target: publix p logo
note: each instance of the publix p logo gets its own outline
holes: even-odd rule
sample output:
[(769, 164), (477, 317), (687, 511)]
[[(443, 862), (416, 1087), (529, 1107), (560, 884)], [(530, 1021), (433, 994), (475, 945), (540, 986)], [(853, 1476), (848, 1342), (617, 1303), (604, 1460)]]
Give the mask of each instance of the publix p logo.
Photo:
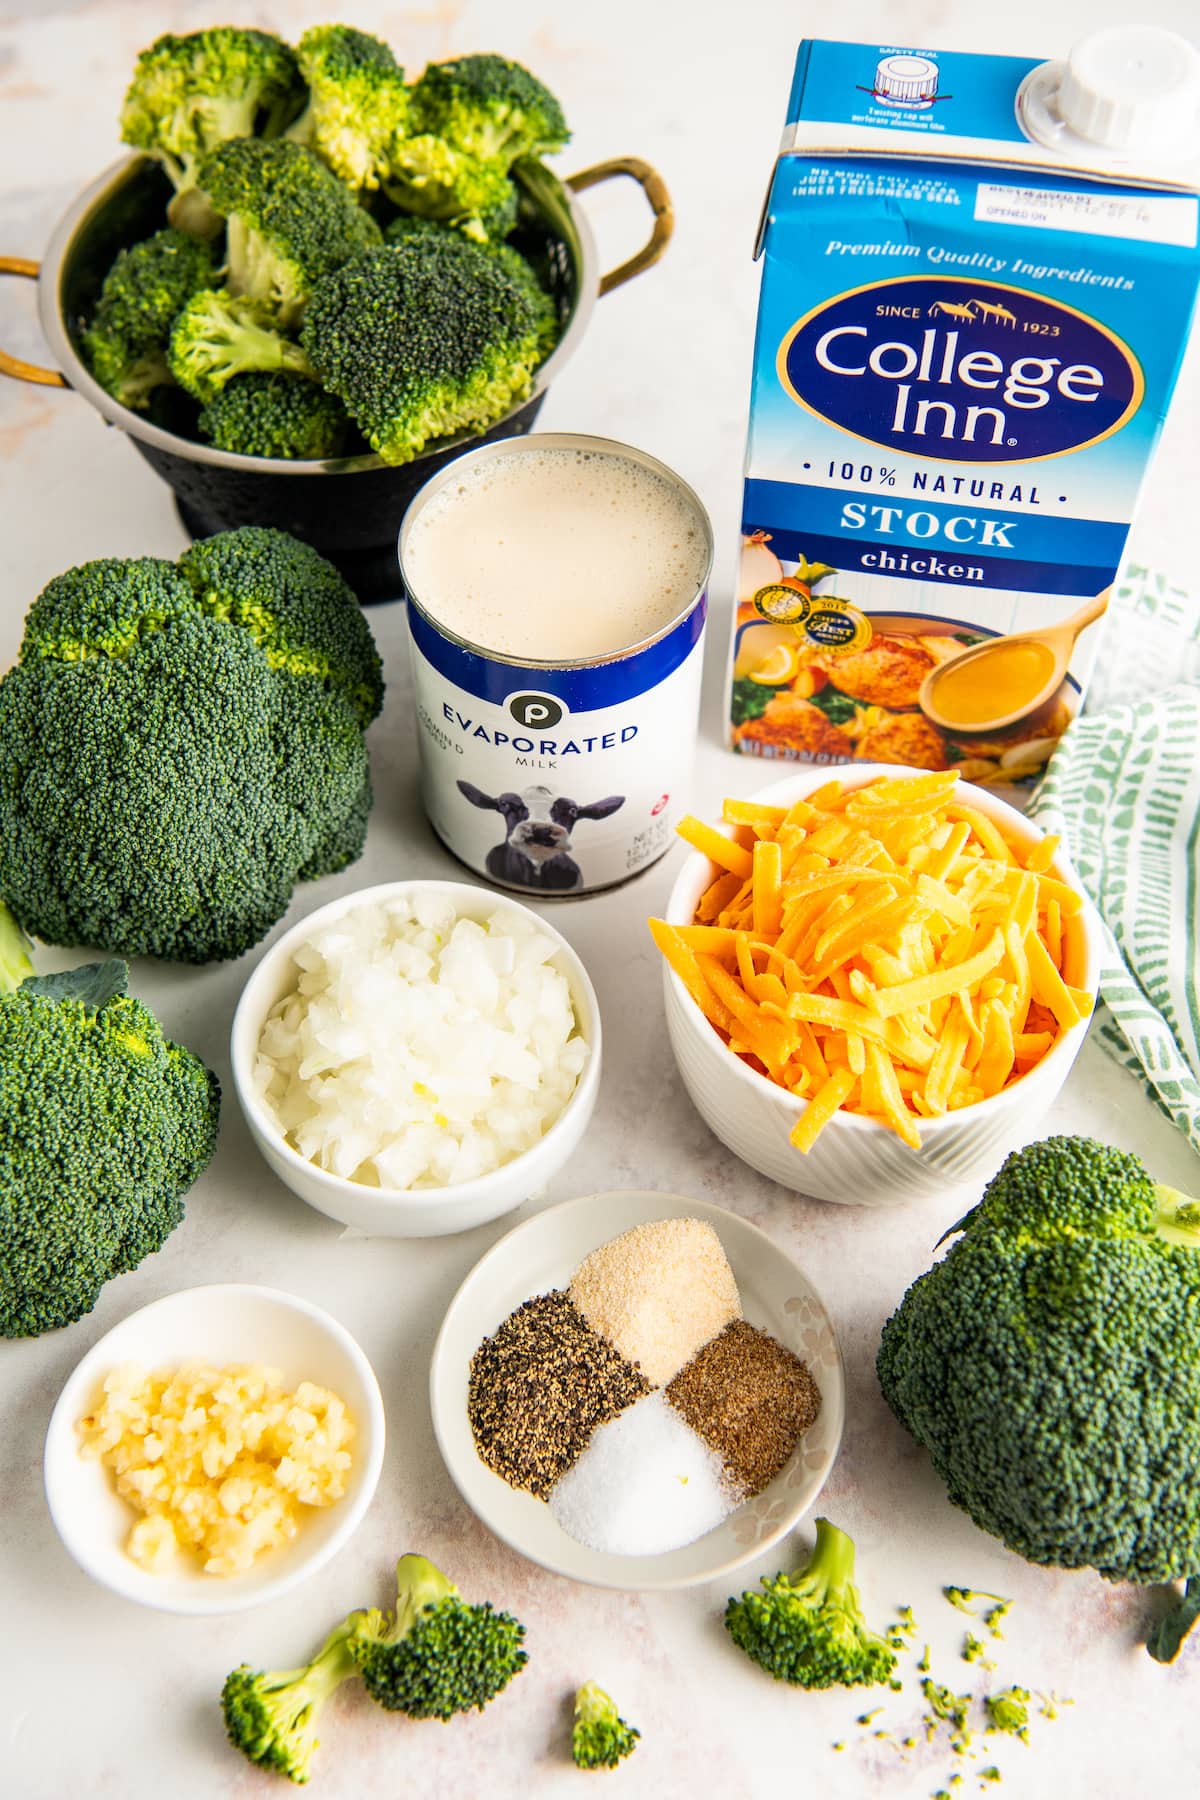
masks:
[(881, 281), (835, 296), (798, 320), (781, 342), (776, 361), (780, 383), (793, 400), (820, 418), (883, 448), (937, 460), (998, 464), (1057, 456), (1087, 447), (1121, 429), (1143, 401), (1144, 380), (1139, 361), (1122, 339), (1088, 315), (1058, 301), (1003, 284), (961, 276), (919, 275)]
[(528, 730), (538, 731), (555, 727), (563, 718), (566, 708), (552, 696), (535, 693), (523, 693), (509, 697), (506, 703), (508, 711), (517, 722)]

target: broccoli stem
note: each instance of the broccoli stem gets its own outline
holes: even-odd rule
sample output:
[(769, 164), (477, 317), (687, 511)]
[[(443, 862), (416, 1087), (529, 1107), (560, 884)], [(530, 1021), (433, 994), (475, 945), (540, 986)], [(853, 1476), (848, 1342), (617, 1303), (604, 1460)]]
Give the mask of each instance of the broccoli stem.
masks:
[(397, 1598), (394, 1627), (387, 1635), (387, 1642), (399, 1642), (412, 1627), (422, 1610), (447, 1598), (458, 1596), (459, 1591), (427, 1557), (409, 1552), (399, 1560), (397, 1567)]
[(1148, 1654), (1159, 1663), (1171, 1663), (1176, 1659), (1186, 1638), (1200, 1617), (1200, 1575), (1194, 1575), (1187, 1580), (1184, 1594), (1172, 1611), (1159, 1621), (1147, 1642)]
[(28, 953), (29, 941), (4, 903), (0, 900), (0, 994), (14, 993), (24, 980), (35, 972)]
[(1200, 1202), (1176, 1189), (1161, 1183), (1155, 1184), (1159, 1205), (1157, 1228), (1158, 1235), (1167, 1241), (1193, 1248), (1200, 1247)]
[(802, 1579), (825, 1593), (838, 1592), (852, 1585), (855, 1565), (855, 1547), (852, 1539), (829, 1521), (822, 1518), (816, 1522), (816, 1540), (812, 1556), (808, 1564), (792, 1578), (797, 1582)]

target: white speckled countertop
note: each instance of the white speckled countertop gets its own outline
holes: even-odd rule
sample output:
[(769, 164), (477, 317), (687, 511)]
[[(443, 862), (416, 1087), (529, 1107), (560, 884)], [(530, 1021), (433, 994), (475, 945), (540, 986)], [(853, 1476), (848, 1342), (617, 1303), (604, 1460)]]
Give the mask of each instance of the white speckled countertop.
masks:
[[(215, 1698), (230, 1666), (293, 1664), (350, 1605), (381, 1601), (397, 1554), (420, 1547), (454, 1574), (468, 1596), (489, 1596), (527, 1621), (531, 1667), (487, 1713), (446, 1726), (398, 1721), (345, 1691), (332, 1706), (313, 1792), (327, 1797), (569, 1795), (586, 1785), (567, 1760), (568, 1699), (579, 1680), (598, 1677), (643, 1731), (641, 1748), (608, 1785), (623, 1795), (928, 1797), (950, 1764), (924, 1741), (905, 1759), (853, 1723), (869, 1699), (777, 1688), (730, 1647), (719, 1621), (728, 1585), (653, 1598), (591, 1591), (543, 1574), (494, 1541), (458, 1501), (434, 1446), (427, 1401), (428, 1354), (448, 1297), (511, 1219), (454, 1239), (412, 1243), (350, 1241), (282, 1189), (256, 1157), (229, 1092), (219, 1152), (164, 1251), (107, 1289), (92, 1317), (40, 1341), (0, 1344), (0, 1792), (17, 1800), (247, 1799), (283, 1790), (225, 1747)], [(710, 506), (719, 544), (695, 810), (761, 784), (762, 770), (722, 749), (720, 715), (756, 282), (749, 249), (783, 111), (796, 39), (805, 28), (845, 37), (1057, 55), (1083, 30), (1135, 14), (1181, 31), (1197, 25), (1195, 0), (1013, 0), (1002, 9), (963, 0), (845, 0), (836, 18), (773, 0), (545, 5), (545, 0), (437, 0), (412, 8), (362, 0), (346, 14), (390, 39), (410, 66), (462, 50), (500, 49), (530, 63), (562, 97), (577, 134), (565, 167), (634, 152), (662, 169), (679, 209), (678, 235), (662, 267), (598, 305), (586, 342), (547, 400), (542, 425), (626, 438), (677, 466)], [(944, 1679), (965, 1688), (961, 1620), (939, 1596), (954, 1581), (1016, 1597), (1001, 1664), (1004, 1677), (1076, 1698), (1055, 1724), (1036, 1720), (1031, 1747), (994, 1739), (957, 1792), (979, 1793), (978, 1768), (994, 1760), (1018, 1800), (1120, 1799), (1193, 1787), (1200, 1748), (1200, 1643), (1166, 1671), (1140, 1649), (1154, 1598), (1092, 1577), (1026, 1568), (949, 1506), (927, 1463), (884, 1409), (872, 1371), (880, 1324), (958, 1209), (956, 1202), (872, 1214), (794, 1198), (745, 1169), (700, 1125), (666, 1048), (656, 959), (642, 923), (671, 883), (678, 851), (630, 887), (553, 911), (596, 979), (607, 1037), (596, 1119), (585, 1144), (541, 1203), (626, 1185), (680, 1191), (738, 1210), (798, 1257), (827, 1300), (842, 1340), (849, 1377), (847, 1437), (822, 1504), (859, 1542), (861, 1587), (872, 1615), (910, 1602)], [(100, 1590), (76, 1569), (54, 1535), (40, 1489), (41, 1442), (55, 1394), (81, 1353), (119, 1317), (167, 1291), (212, 1280), (267, 1280), (326, 1305), (357, 1333), (383, 1384), (390, 1433), (386, 1469), (368, 1520), (342, 1556), (298, 1592), (230, 1619), (183, 1620), (142, 1611)], [(0, 19), (0, 252), (36, 257), (72, 195), (117, 153), (114, 116), (134, 52), (156, 34), (237, 16), (293, 35), (328, 13), (309, 4), (214, 6), (159, 0), (8, 0)], [(166, 491), (132, 449), (70, 394), (0, 383), (0, 661), (15, 651), (25, 607), (51, 574), (100, 554), (177, 553), (184, 542)], [(298, 893), (289, 922), (340, 892), (398, 875), (456, 875), (417, 811), (402, 609), (373, 611), (390, 683), (386, 713), (371, 735), (377, 799), (366, 857), (342, 876)], [(1192, 577), (1200, 474), (1200, 357), (1185, 370), (1130, 551), (1181, 580)], [(1164, 1180), (1194, 1188), (1196, 1159), (1128, 1077), (1088, 1046), (1049, 1126), (1101, 1133), (1142, 1153)], [(173, 1033), (228, 1077), (227, 1030), (248, 963), (200, 970), (136, 967), (133, 982)], [(629, 252), (645, 228), (634, 189), (617, 184), (588, 199), (607, 264)], [(0, 291), (0, 344), (38, 360), (31, 294), (14, 282)], [(917, 1723), (913, 1688), (887, 1707), (901, 1737)]]

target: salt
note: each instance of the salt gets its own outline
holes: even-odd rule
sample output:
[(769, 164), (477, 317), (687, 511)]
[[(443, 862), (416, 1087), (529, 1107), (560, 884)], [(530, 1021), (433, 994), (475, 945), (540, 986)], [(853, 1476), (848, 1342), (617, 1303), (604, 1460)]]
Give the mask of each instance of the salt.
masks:
[(711, 1531), (741, 1504), (742, 1495), (727, 1479), (721, 1459), (685, 1424), (661, 1390), (646, 1395), (594, 1432), (586, 1449), (551, 1490), (549, 1506), (560, 1527), (575, 1540), (595, 1550), (617, 1555), (650, 1556), (681, 1548)]

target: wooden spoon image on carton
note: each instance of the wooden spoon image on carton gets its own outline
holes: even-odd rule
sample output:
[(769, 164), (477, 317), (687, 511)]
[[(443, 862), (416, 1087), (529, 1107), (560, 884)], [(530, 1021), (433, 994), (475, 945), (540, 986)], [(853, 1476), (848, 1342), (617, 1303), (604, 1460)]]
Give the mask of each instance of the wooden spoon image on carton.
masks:
[(953, 734), (992, 732), (1011, 726), (1033, 713), (1053, 695), (1065, 676), (1077, 636), (1106, 611), (1110, 590), (1106, 589), (1071, 616), (1054, 626), (991, 639), (968, 648), (932, 669), (921, 686), (918, 705), (934, 725)]

